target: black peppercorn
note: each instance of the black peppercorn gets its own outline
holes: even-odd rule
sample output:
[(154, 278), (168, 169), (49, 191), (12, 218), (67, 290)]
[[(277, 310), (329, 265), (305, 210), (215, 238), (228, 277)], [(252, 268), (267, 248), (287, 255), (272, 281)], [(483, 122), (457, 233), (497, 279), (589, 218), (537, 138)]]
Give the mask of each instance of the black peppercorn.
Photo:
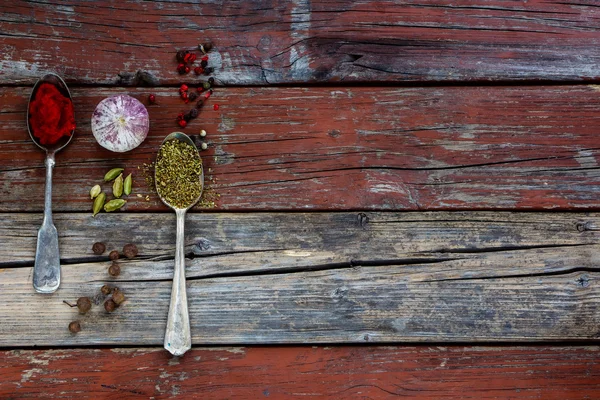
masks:
[(188, 95), (188, 100), (191, 101), (195, 101), (197, 97), (197, 93), (195, 92), (190, 92)]
[(106, 296), (110, 294), (112, 290), (110, 286), (106, 285), (103, 285), (101, 289), (101, 293)]
[(114, 261), (110, 267), (109, 266), (108, 273), (113, 277), (115, 277), (119, 275), (121, 271), (119, 264), (118, 264), (115, 262)]
[(104, 243), (100, 242), (97, 242), (93, 244), (92, 249), (93, 253), (97, 255), (99, 255), (103, 254), (106, 249), (106, 247)]
[(202, 141), (199, 135), (189, 135), (190, 139), (192, 139), (192, 140), (197, 147), (201, 146)]
[(128, 244), (123, 247), (123, 254), (129, 259), (131, 259), (137, 256), (138, 252), (138, 249), (136, 245), (132, 244)]
[(79, 321), (73, 321), (69, 324), (68, 328), (71, 333), (77, 333), (81, 331), (81, 327)]
[(80, 313), (84, 314), (85, 313), (91, 309), (92, 303), (91, 305), (91, 300), (87, 297), (80, 297), (77, 301), (77, 307)]
[(117, 308), (117, 304), (111, 299), (109, 299), (105, 301), (104, 306), (105, 310), (110, 313), (111, 312), (112, 312)]
[(214, 68), (212, 67), (208, 67), (206, 68), (205, 69), (205, 75), (209, 75), (214, 72)]
[(214, 81), (215, 81), (213, 77), (210, 77), (208, 80), (208, 82), (211, 86), (214, 85)]
[(112, 296), (112, 300), (118, 305), (122, 304), (126, 299), (122, 292), (117, 290), (118, 291), (114, 291)]
[(183, 118), (185, 122), (189, 122), (192, 118), (190, 113), (189, 112), (184, 114)]
[(202, 60), (200, 64), (202, 68), (206, 68), (208, 64), (209, 63), (205, 60)]
[(198, 109), (194, 108), (189, 111), (191, 118), (195, 118), (197, 117), (199, 113)]
[(114, 261), (119, 259), (119, 254), (117, 250), (114, 250), (110, 252), (109, 255), (110, 260), (112, 260)]
[(184, 63), (186, 55), (190, 52), (185, 50), (181, 50), (176, 53), (176, 58), (179, 63)]
[(204, 99), (202, 98), (201, 98), (197, 101), (196, 106), (197, 108), (201, 108), (202, 107), (204, 103)]

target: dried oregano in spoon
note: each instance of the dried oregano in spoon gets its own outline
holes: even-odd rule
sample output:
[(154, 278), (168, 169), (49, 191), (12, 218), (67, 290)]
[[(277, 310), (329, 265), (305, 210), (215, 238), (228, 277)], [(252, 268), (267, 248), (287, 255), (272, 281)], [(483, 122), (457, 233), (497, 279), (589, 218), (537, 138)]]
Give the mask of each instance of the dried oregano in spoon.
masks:
[(195, 148), (188, 144), (178, 140), (169, 140), (162, 145), (158, 154), (155, 167), (155, 173), (156, 185), (158, 193), (167, 203), (176, 208), (187, 208), (195, 202), (202, 192), (202, 183), (201, 179), (202, 171), (202, 162)]

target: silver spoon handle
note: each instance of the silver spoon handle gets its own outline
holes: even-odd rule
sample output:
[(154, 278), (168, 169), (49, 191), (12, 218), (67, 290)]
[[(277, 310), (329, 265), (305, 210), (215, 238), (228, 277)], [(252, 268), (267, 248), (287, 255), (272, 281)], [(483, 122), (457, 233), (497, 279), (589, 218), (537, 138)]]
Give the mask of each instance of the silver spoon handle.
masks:
[(176, 356), (182, 355), (191, 348), (191, 334), (186, 290), (185, 269), (184, 238), (185, 210), (181, 209), (176, 209), (177, 225), (176, 242), (175, 263), (172, 290), (169, 310), (164, 343), (164, 347), (171, 353)]
[(36, 291), (40, 293), (52, 293), (56, 291), (60, 284), (61, 272), (57, 230), (53, 223), (52, 216), (52, 174), (55, 163), (54, 153), (48, 153), (45, 163), (46, 167), (45, 200), (43, 224), (38, 232), (38, 236), (34, 268), (33, 273), (33, 286)]

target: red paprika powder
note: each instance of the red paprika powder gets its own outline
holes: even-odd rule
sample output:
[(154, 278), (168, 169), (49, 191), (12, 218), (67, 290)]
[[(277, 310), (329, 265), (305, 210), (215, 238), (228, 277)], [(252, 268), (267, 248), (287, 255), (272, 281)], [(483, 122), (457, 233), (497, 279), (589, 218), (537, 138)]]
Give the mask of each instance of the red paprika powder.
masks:
[(29, 122), (33, 135), (40, 140), (41, 145), (51, 145), (56, 143), (62, 136), (70, 136), (75, 127), (73, 105), (70, 99), (66, 97), (59, 91), (57, 87), (49, 83), (43, 83), (39, 87), (29, 107)]

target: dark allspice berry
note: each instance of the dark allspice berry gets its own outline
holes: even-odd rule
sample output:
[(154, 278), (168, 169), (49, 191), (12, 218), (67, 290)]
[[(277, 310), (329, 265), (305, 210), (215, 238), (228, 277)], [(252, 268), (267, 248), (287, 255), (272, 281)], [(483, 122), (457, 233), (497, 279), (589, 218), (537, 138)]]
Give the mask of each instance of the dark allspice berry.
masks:
[(101, 293), (106, 296), (110, 294), (112, 292), (112, 288), (111, 287), (107, 285), (103, 285), (101, 289)]
[(124, 254), (126, 258), (131, 259), (137, 256), (138, 252), (138, 249), (136, 245), (132, 244), (126, 244), (123, 248), (123, 254)]
[(116, 250), (114, 250), (110, 252), (109, 255), (110, 260), (112, 260), (114, 261), (119, 259), (119, 252)]
[(198, 109), (194, 108), (189, 111), (191, 118), (197, 118), (199, 113)]
[(190, 52), (185, 50), (181, 50), (176, 53), (176, 58), (179, 63), (184, 63), (185, 61), (185, 56)]
[(119, 264), (115, 262), (114, 261), (110, 267), (109, 266), (108, 272), (110, 276), (116, 277), (119, 275), (120, 275), (121, 270)]
[(195, 101), (197, 97), (197, 93), (195, 92), (190, 92), (188, 95), (189, 102), (190, 101)]
[(126, 299), (122, 292), (117, 290), (118, 291), (114, 291), (112, 296), (112, 300), (118, 305), (122, 304)]
[(80, 313), (85, 313), (89, 311), (91, 309), (92, 305), (91, 300), (87, 297), (79, 297), (77, 301), (77, 307)]
[(73, 321), (69, 324), (68, 328), (71, 333), (77, 333), (81, 331), (81, 327), (79, 321)]
[(213, 47), (213, 44), (210, 42), (206, 42), (202, 44), (203, 48), (205, 52), (209, 52)]
[(112, 312), (117, 308), (117, 304), (111, 299), (109, 299), (105, 301), (104, 306), (105, 310), (110, 313), (111, 312)]
[(100, 255), (104, 253), (106, 249), (106, 247), (104, 243), (100, 242), (97, 242), (93, 244), (92, 249), (93, 253), (97, 255)]

